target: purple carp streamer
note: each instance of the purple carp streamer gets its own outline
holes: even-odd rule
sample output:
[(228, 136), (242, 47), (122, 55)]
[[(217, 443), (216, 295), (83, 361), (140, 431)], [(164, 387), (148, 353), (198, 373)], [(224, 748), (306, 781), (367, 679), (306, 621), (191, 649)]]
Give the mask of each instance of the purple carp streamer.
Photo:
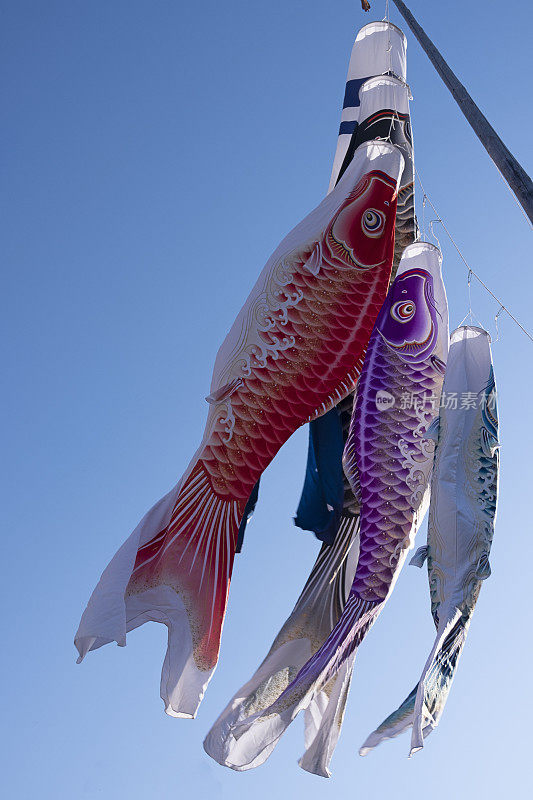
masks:
[(434, 447), (424, 436), (434, 416), (441, 390), (448, 347), (448, 319), (446, 297), (441, 275), (441, 252), (428, 243), (417, 243), (407, 248), (372, 333), (358, 386), (350, 433), (345, 452), (345, 469), (350, 479), (359, 476), (361, 507), (360, 547), (358, 565), (346, 605), (339, 621), (324, 644), (300, 671), (294, 680), (269, 707), (235, 726), (232, 733), (250, 753), (258, 753), (275, 743), (299, 711), (309, 707), (313, 699), (355, 655), (357, 648), (389, 597), (427, 506)]
[(427, 557), (432, 614), (437, 631), (436, 639), (418, 684), (398, 709), (385, 720), (366, 740), (360, 751), (363, 756), (382, 741), (394, 737), (412, 725), (411, 754), (422, 748), (424, 739), (438, 725), (449, 693), (483, 580), (490, 576), (489, 556), (496, 518), (499, 464), (498, 418), (489, 333), (476, 327), (466, 326), (457, 329), (452, 335), (443, 390), (443, 401), (439, 422), (427, 433), (438, 441), (432, 479), (427, 546), (420, 548), (410, 562), (421, 567)]
[[(293, 610), (276, 637), (266, 658), (249, 681), (239, 689), (212, 727), (204, 742), (205, 751), (219, 763), (240, 771), (257, 767), (266, 760), (274, 748), (275, 743), (268, 745), (259, 753), (249, 752), (244, 741), (233, 738), (232, 727), (256, 713), (269, 707), (296, 676), (304, 664), (322, 645), (340, 618), (353, 581), (358, 558), (359, 540), (359, 521), (356, 517), (354, 525), (351, 519), (345, 519), (341, 524), (333, 545), (323, 545), (303, 590)], [(316, 695), (306, 712), (305, 727), (305, 753), (300, 762), (303, 768), (318, 774), (328, 775), (328, 764), (339, 734), (346, 701), (351, 667), (342, 672), (333, 686), (327, 687)]]

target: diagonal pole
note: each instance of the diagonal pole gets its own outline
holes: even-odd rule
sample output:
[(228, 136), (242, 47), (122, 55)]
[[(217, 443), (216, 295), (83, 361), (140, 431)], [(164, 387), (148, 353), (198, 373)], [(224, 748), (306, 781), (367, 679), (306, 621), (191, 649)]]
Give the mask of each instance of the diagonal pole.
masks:
[[(443, 57), (402, 0), (392, 0), (429, 58), (438, 73), (456, 101), (464, 115), (519, 202), (533, 225), (533, 182), (517, 160), (508, 149), (476, 104), (466, 89), (448, 65)], [(369, 5), (367, 0), (361, 0), (363, 9), (368, 11)]]

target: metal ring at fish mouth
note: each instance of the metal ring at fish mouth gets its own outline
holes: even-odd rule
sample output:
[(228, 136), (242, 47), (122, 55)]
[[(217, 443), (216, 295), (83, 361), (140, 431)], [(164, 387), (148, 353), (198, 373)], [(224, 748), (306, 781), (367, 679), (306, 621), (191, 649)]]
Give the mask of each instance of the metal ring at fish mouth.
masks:
[(397, 26), (389, 21), (383, 20), (376, 20), (376, 21), (365, 24), (359, 31), (355, 40), (357, 41), (365, 37), (360, 35), (368, 28), (373, 26), (377, 26), (377, 30), (386, 30), (387, 28), (391, 28), (401, 35), (404, 42), (408, 41), (407, 40), (405, 33)]

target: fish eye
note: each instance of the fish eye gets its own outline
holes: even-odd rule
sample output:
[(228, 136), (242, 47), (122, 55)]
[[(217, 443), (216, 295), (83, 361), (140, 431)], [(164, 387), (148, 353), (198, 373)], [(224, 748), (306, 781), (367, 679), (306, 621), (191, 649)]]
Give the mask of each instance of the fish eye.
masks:
[(370, 208), (363, 212), (361, 224), (363, 232), (368, 236), (372, 238), (377, 238), (382, 235), (385, 225), (385, 215), (376, 209)]
[(411, 300), (406, 301), (399, 301), (393, 304), (390, 311), (390, 314), (393, 319), (398, 322), (403, 323), (409, 322), (414, 316), (416, 309), (416, 304)]

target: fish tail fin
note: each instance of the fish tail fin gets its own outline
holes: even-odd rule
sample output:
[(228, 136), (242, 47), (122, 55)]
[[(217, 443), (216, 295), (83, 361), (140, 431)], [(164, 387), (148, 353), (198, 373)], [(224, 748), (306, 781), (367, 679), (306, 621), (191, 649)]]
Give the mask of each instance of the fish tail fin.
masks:
[(336, 675), (332, 686), (328, 688), (328, 692), (320, 692), (311, 702), (305, 712), (306, 724), (305, 751), (298, 763), (301, 768), (311, 773), (324, 777), (331, 777), (329, 766), (335, 750), (341, 731), (352, 677), (355, 654), (354, 652), (343, 664)]
[[(219, 763), (239, 771), (249, 770), (263, 763), (273, 751), (277, 740), (263, 747), (258, 738), (254, 739), (248, 752), (246, 740), (234, 738), (232, 731), (237, 724), (268, 707), (294, 679), (302, 667), (325, 640), (340, 617), (355, 574), (359, 547), (359, 517), (343, 517), (333, 544), (323, 545), (307, 581), (290, 615), (279, 631), (265, 659), (249, 681), (238, 690), (212, 727), (203, 743), (205, 751)], [(303, 768), (321, 775), (326, 773), (339, 734), (344, 709), (351, 670), (348, 675), (341, 669), (329, 694), (321, 692), (314, 698), (305, 715), (305, 753), (300, 763)], [(269, 738), (268, 726), (264, 726), (263, 733)], [(308, 748), (312, 748), (312, 755), (307, 753)]]
[(456, 670), (457, 664), (465, 642), (470, 620), (462, 615), (459, 609), (445, 623), (440, 625), (440, 629), (418, 685), (414, 709), (410, 756), (424, 747), (424, 740), (438, 724), (442, 715)]
[(378, 603), (362, 600), (350, 595), (340, 619), (328, 638), (317, 652), (304, 665), (295, 678), (270, 706), (236, 725), (232, 732), (235, 738), (246, 743), (250, 751), (257, 742), (263, 748), (276, 743), (299, 712), (309, 707), (313, 700), (322, 690), (327, 696), (335, 685), (337, 675), (347, 660), (355, 656), (358, 646), (377, 617), (383, 605), (383, 601)]
[(411, 726), (412, 732), (410, 755), (412, 755), (424, 746), (424, 739), (437, 726), (443, 711), (455, 672), (456, 666), (466, 638), (469, 623), (458, 610), (446, 623), (440, 626), (434, 643), (419, 682), (400, 706), (381, 723), (367, 738), (359, 751), (360, 755), (365, 756), (383, 741), (397, 736)]
[(302, 689), (307, 685), (312, 687), (311, 694), (328, 684), (348, 658), (355, 654), (360, 644), (382, 609), (383, 603), (363, 600), (350, 594), (340, 619), (328, 638), (317, 652), (304, 666), (293, 683), (293, 690)]
[[(164, 516), (149, 511), (139, 527), (116, 555), (104, 573), (90, 600), (81, 622), (76, 641), (81, 657), (88, 651), (115, 639), (120, 644), (126, 644), (126, 633), (148, 621), (162, 622), (168, 629), (168, 645), (161, 678), (161, 696), (169, 716), (194, 717), (217, 662), (239, 525), (244, 503), (219, 497), (213, 490), (209, 474), (199, 460), (174, 494)], [(120, 619), (118, 635), (110, 630), (109, 621), (113, 618)]]
[(383, 721), (379, 727), (369, 735), (359, 750), (360, 756), (365, 756), (383, 741), (397, 736), (413, 724), (414, 711), (418, 688), (418, 683), (413, 690), (399, 707)]

